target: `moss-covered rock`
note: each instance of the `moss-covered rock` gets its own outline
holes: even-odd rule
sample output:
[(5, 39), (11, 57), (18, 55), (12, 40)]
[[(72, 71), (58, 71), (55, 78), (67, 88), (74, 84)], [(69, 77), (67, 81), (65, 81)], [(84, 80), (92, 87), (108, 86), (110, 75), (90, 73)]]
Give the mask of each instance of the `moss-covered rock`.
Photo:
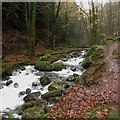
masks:
[(102, 57), (103, 57), (102, 52), (103, 54), (103, 46), (101, 45), (94, 45), (91, 49), (85, 56), (85, 58), (82, 63), (82, 66), (86, 69), (91, 65), (93, 64), (95, 59)]
[(31, 107), (33, 108), (29, 108), (25, 110), (22, 114), (22, 119), (31, 118), (37, 118), (41, 115), (42, 117), (44, 114), (44, 110), (40, 107)]
[(35, 68), (42, 71), (52, 71), (54, 68), (53, 64), (49, 63), (51, 62), (45, 61), (37, 61), (35, 64)]
[(27, 102), (38, 99), (38, 97), (39, 97), (41, 93), (38, 91), (39, 92), (34, 92), (27, 95), (22, 99), (26, 102)]
[(60, 81), (58, 82), (53, 82), (48, 88), (49, 91), (56, 90), (64, 90), (69, 87), (69, 84), (64, 81)]
[(61, 90), (53, 90), (51, 91), (50, 91), (40, 96), (43, 97), (41, 98), (48, 100), (53, 97), (63, 96), (62, 95), (63, 91)]
[(56, 63), (55, 65), (54, 63), (54, 69), (55, 71), (59, 71), (65, 68), (65, 65), (64, 65), (60, 63)]
[(40, 82), (42, 86), (45, 86), (51, 83), (51, 75), (50, 74), (46, 74), (44, 75), (40, 78)]
[(22, 109), (23, 111), (29, 108), (37, 106), (37, 105), (36, 101), (32, 101), (34, 100), (30, 101), (26, 103), (25, 102), (22, 106)]
[(49, 61), (51, 57), (52, 56), (48, 53), (46, 54), (41, 58), (43, 62), (44, 61)]

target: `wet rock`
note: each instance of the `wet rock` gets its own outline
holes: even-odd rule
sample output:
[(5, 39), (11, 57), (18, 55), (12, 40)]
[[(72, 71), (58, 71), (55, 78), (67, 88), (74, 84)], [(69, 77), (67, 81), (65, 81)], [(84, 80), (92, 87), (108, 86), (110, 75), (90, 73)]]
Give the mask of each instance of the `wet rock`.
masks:
[(26, 102), (28, 102), (32, 100), (36, 100), (41, 94), (39, 91), (38, 92), (34, 92), (29, 94), (22, 99)]
[(70, 82), (72, 81), (75, 81), (75, 79), (73, 75), (71, 75), (65, 80)]
[(8, 80), (6, 83), (6, 86), (8, 86), (14, 82), (12, 80)]
[(49, 63), (51, 62), (45, 61), (37, 61), (35, 64), (35, 68), (41, 71), (52, 71), (54, 68), (53, 64)]
[(75, 82), (79, 77), (79, 75), (78, 74), (75, 74), (71, 75), (65, 80), (71, 82)]
[(17, 88), (18, 87), (18, 83), (14, 83), (14, 87)]
[(56, 90), (64, 90), (69, 87), (69, 84), (64, 81), (60, 81), (58, 82), (53, 82), (48, 88), (49, 91)]
[(19, 97), (25, 95), (27, 93), (24, 91), (19, 92), (19, 96), (18, 94)]
[(70, 69), (74, 72), (75, 72), (78, 67), (74, 66), (73, 65)]
[(45, 86), (51, 83), (51, 75), (50, 74), (46, 74), (40, 78), (40, 82), (42, 86)]
[(53, 90), (51, 91), (50, 91), (42, 95), (41, 94), (41, 98), (48, 100), (53, 97), (55, 97), (62, 96), (63, 92), (63, 90)]
[(39, 117), (40, 116), (44, 115), (44, 111), (43, 108), (39, 107), (31, 107), (33, 108), (29, 108), (25, 110), (22, 114), (22, 119), (28, 118), (26, 119), (33, 118), (34, 119)]
[(29, 88), (26, 89), (26, 94), (30, 94), (31, 93), (31, 89)]
[(21, 70), (23, 71), (27, 68), (24, 67), (22, 67)]
[(54, 70), (57, 71), (62, 71), (60, 70), (65, 69), (65, 65), (64, 65), (60, 63), (55, 63), (54, 66)]
[(33, 82), (32, 85), (32, 87), (36, 87), (40, 85), (40, 82)]

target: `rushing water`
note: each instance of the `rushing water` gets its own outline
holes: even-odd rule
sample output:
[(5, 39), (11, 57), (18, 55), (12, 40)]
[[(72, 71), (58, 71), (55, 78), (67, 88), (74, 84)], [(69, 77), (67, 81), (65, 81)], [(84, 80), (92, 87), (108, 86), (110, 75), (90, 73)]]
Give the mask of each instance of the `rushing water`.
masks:
[[(5, 85), (6, 81), (2, 81), (1, 84), (2, 84), (2, 88), (0, 90), (0, 111), (6, 110), (7, 108), (14, 109), (19, 105), (22, 105), (24, 103), (23, 98), (27, 95), (19, 96), (19, 93), (23, 91), (26, 91), (27, 88), (30, 88), (31, 90), (31, 92), (35, 92), (40, 91), (41, 94), (48, 92), (48, 88), (51, 83), (48, 85), (44, 87), (41, 85), (39, 80), (41, 76), (40, 71), (37, 70), (33, 67), (35, 66), (27, 65), (29, 66), (25, 66), (24, 69), (18, 69), (14, 71), (13, 72), (9, 79), (13, 81), (13, 83), (7, 86)], [(77, 57), (70, 58), (69, 57), (67, 61), (64, 61), (60, 60), (55, 63), (57, 63), (61, 62), (62, 63), (66, 66), (66, 68), (60, 71), (52, 71), (51, 74), (56, 74), (60, 77), (64, 77), (66, 78), (70, 75), (76, 74), (80, 75), (85, 71), (80, 65), (80, 64), (83, 60), (84, 59), (83, 56), (86, 52), (84, 51), (82, 51), (81, 55)], [(33, 81), (34, 82), (36, 82), (40, 84), (39, 86), (35, 87), (32, 86)], [(76, 70), (71, 70), (71, 67), (76, 67)], [(17, 84), (17, 87), (15, 87), (15, 84)], [(36, 74), (39, 73), (39, 75)]]

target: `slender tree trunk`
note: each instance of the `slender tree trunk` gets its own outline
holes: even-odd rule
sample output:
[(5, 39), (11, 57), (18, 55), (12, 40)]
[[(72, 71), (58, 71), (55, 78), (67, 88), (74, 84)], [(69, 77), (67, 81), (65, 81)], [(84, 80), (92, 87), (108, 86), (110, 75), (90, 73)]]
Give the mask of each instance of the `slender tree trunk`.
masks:
[(29, 3), (25, 3), (26, 17), (26, 27), (28, 39), (28, 50), (27, 48), (28, 52), (28, 56), (31, 58), (34, 54), (35, 46), (35, 38), (36, 40), (35, 35), (35, 28), (36, 14), (36, 4), (34, 1), (33, 3), (27, 2)]

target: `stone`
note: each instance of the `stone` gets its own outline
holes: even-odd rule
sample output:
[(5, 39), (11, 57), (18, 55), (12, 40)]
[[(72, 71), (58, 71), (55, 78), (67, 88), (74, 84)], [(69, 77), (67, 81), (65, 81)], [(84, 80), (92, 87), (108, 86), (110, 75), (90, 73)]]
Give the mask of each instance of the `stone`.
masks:
[(41, 71), (52, 71), (54, 68), (53, 64), (49, 63), (51, 62), (45, 61), (37, 61), (35, 64), (35, 68)]
[(18, 87), (18, 83), (14, 83), (14, 87), (17, 88)]
[(28, 118), (27, 119), (31, 118), (36, 119), (34, 118), (39, 118), (40, 115), (44, 115), (44, 111), (43, 108), (39, 107), (31, 107), (33, 108), (29, 108), (25, 110), (22, 114), (22, 119)]
[(41, 94), (41, 98), (48, 100), (51, 98), (55, 97), (62, 96), (63, 92), (62, 90), (53, 90), (51, 91), (50, 91), (42, 95)]
[(25, 102), (29, 102), (29, 101), (38, 99), (38, 98), (41, 94), (39, 91), (38, 92), (34, 92), (26, 95), (23, 99)]
[(40, 85), (40, 82), (33, 82), (32, 85), (32, 87), (36, 87)]
[(51, 83), (51, 75), (50, 74), (46, 74), (44, 75), (40, 78), (40, 82), (42, 86), (45, 86)]
[(26, 89), (26, 94), (30, 94), (31, 93), (31, 89), (29, 88)]
[(19, 92), (19, 96), (18, 94), (19, 97), (25, 95), (27, 93), (24, 91)]
[(69, 87), (69, 84), (64, 81), (60, 81), (58, 82), (53, 82), (48, 88), (49, 91), (56, 90), (64, 90)]
[(14, 82), (11, 80), (7, 80), (6, 85), (7, 86), (8, 86)]

